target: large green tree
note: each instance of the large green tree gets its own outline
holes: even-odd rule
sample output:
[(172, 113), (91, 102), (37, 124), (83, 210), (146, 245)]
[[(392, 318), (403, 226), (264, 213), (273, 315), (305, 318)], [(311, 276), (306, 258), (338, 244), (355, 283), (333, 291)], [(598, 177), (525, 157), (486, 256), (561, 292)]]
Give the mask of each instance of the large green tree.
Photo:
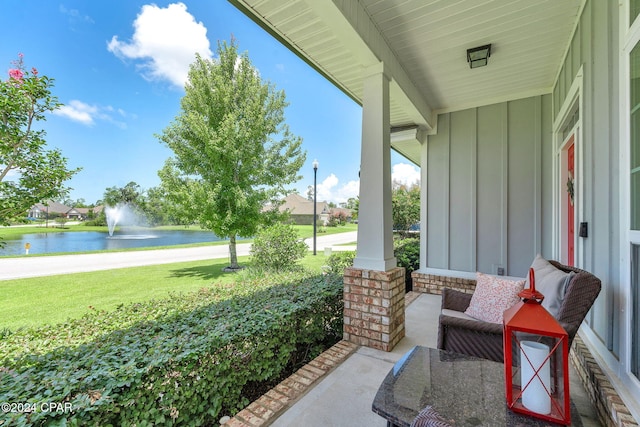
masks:
[(179, 170), (175, 159), (171, 158), (166, 161), (164, 167), (157, 173), (161, 179), (160, 191), (163, 195), (165, 208), (172, 224), (186, 225), (190, 225), (199, 221), (199, 214), (197, 210), (190, 207), (194, 206), (196, 196), (199, 192), (200, 182), (198, 178), (184, 176)]
[(21, 53), (18, 60), (14, 62), (14, 68), (9, 69), (9, 79), (0, 80), (0, 224), (8, 224), (11, 219), (25, 215), (31, 206), (37, 203), (64, 197), (68, 190), (63, 184), (80, 170), (67, 168), (67, 160), (58, 149), (47, 149), (45, 138), (46, 134), (45, 130), (37, 126), (38, 122), (46, 120), (45, 113), (53, 111), (61, 106), (56, 97), (52, 95), (53, 80), (45, 76), (41, 76), (34, 67), (28, 72), (24, 67)]
[(403, 235), (406, 235), (411, 227), (420, 222), (420, 189), (419, 185), (414, 185), (407, 187), (406, 185), (396, 184), (392, 191), (392, 211), (394, 228)]
[(133, 207), (138, 207), (144, 203), (144, 192), (140, 185), (135, 182), (131, 181), (123, 187), (119, 187), (115, 186), (105, 189), (103, 200), (104, 204), (108, 206), (116, 206), (122, 204), (127, 204)]
[(269, 216), (263, 209), (269, 202), (273, 206), (287, 191), (286, 186), (300, 179), (298, 173), (307, 156), (301, 148), (302, 140), (290, 132), (285, 120), (284, 110), (287, 105), (283, 91), (277, 91), (273, 85), (262, 80), (258, 72), (252, 65), (246, 53), (239, 54), (236, 43), (219, 42), (215, 61), (198, 56), (190, 68), (184, 96), (181, 101), (181, 112), (159, 137), (175, 154), (175, 158), (169, 159), (159, 174), (165, 187), (184, 210), (186, 216), (195, 218), (203, 228), (211, 230), (220, 237), (229, 239), (231, 269), (239, 268), (236, 251), (236, 237), (252, 237)]

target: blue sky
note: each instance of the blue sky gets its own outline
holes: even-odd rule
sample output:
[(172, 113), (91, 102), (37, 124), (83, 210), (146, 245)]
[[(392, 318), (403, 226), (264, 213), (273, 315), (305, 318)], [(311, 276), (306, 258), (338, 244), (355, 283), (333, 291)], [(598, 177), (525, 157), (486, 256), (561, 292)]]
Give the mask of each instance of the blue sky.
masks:
[[(60, 148), (72, 167), (84, 168), (69, 183), (71, 200), (82, 198), (91, 203), (101, 199), (106, 187), (121, 187), (133, 180), (145, 189), (159, 185), (157, 172), (173, 153), (156, 138), (178, 113), (189, 64), (197, 52), (208, 57), (215, 55), (218, 41), (235, 38), (241, 51), (246, 51), (263, 78), (285, 92), (289, 106), (286, 111), (286, 120), (292, 132), (302, 137), (308, 160), (300, 172), (304, 178), (293, 186), (303, 194), (313, 182), (312, 160), (318, 159), (318, 199), (339, 202), (358, 195), (359, 180), (361, 108), (300, 59), (225, 0), (202, 0), (179, 2), (158, 1), (153, 3), (134, 0), (84, 1), (21, 0), (4, 3), (0, 21), (0, 70), (3, 79), (19, 53), (23, 53), (26, 68), (36, 67), (40, 73), (56, 79), (53, 93), (65, 106), (48, 117), (44, 125), (49, 146)], [(418, 179), (418, 169), (405, 159), (394, 153), (392, 159), (394, 178), (404, 183)]]

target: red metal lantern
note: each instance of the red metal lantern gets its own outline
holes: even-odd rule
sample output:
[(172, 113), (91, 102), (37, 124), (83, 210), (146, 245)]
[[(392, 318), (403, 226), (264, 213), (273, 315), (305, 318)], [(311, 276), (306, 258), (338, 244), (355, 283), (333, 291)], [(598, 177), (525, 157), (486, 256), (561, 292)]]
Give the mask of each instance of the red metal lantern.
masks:
[(508, 407), (513, 411), (560, 424), (571, 425), (568, 354), (568, 334), (558, 322), (541, 304), (544, 296), (535, 290), (534, 270), (529, 270), (530, 287), (518, 294), (523, 300), (504, 312), (504, 357), (506, 397)]

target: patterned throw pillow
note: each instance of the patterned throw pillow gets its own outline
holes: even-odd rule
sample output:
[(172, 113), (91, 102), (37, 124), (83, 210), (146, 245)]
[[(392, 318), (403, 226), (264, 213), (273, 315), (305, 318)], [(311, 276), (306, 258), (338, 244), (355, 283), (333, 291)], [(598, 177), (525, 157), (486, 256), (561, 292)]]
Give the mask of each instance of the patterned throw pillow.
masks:
[(425, 407), (411, 423), (410, 427), (453, 427), (429, 405)]
[(476, 288), (474, 292), (469, 306), (464, 313), (479, 320), (495, 323), (503, 323), (503, 312), (517, 303), (520, 299), (517, 294), (524, 289), (525, 280), (515, 281), (502, 278), (477, 272), (476, 277)]

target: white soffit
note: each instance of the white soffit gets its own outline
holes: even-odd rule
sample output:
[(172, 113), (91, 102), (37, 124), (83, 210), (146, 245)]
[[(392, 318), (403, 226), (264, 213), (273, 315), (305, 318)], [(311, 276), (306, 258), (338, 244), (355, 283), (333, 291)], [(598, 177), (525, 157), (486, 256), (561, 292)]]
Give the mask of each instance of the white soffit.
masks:
[[(362, 100), (362, 81), (365, 69), (383, 60), (391, 78), (391, 127), (417, 125), (424, 129), (435, 128), (436, 112), (453, 111), (551, 92), (553, 84), (569, 45), (584, 0), (229, 0), (247, 15), (280, 40), (358, 103)], [(466, 49), (492, 43), (492, 49), (487, 67), (471, 69), (466, 61)], [(420, 160), (412, 155), (410, 159), (416, 163)]]
[[(346, 1), (343, 5), (351, 15), (348, 19), (344, 12), (330, 0), (229, 0), (246, 14), (289, 47), (302, 58), (333, 82), (337, 86), (358, 103), (362, 103), (363, 78), (367, 69), (383, 61), (391, 79), (390, 91), (391, 101), (391, 125), (416, 124), (428, 129), (432, 127), (432, 114), (430, 108), (392, 53), (358, 2), (353, 0)], [(349, 18), (357, 20), (361, 28), (370, 34), (369, 39), (362, 37), (350, 23)], [(377, 46), (375, 50), (370, 48), (371, 42)]]
[[(516, 99), (519, 94), (549, 93), (568, 45), (584, 0), (229, 0), (270, 31), (357, 101), (362, 99), (362, 70), (382, 59), (383, 42), (431, 109), (452, 111), (474, 105), (485, 105), (493, 100)], [(492, 43), (492, 52), (488, 66), (471, 70), (466, 61), (466, 49)], [(392, 126), (401, 125), (402, 119), (392, 118)], [(403, 100), (398, 100), (395, 109), (402, 109)], [(393, 117), (401, 117), (401, 111), (394, 111)]]
[[(537, 94), (550, 93), (570, 41), (584, 0), (359, 0), (415, 85), (436, 111), (452, 111)], [(486, 67), (470, 69), (466, 61), (466, 49), (492, 43), (491, 57)]]

